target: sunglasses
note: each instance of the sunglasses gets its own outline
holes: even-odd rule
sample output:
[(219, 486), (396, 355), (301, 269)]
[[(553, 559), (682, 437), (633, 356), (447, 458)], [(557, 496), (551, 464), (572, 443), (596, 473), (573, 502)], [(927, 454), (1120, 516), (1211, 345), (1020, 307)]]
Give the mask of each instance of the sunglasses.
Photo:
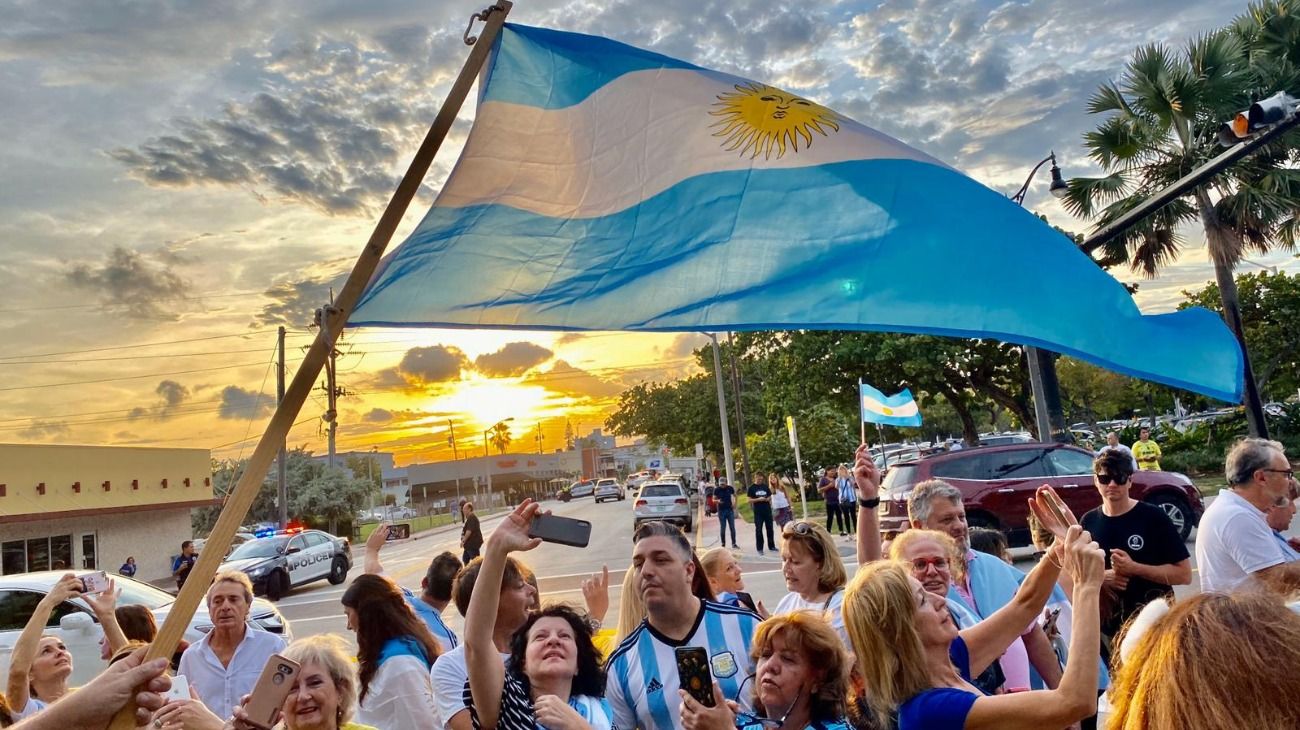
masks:
[(791, 532), (803, 536), (808, 536), (814, 533), (814, 529), (813, 524), (805, 521), (800, 520), (788, 523), (783, 529), (783, 532)]
[(925, 573), (931, 565), (937, 570), (945, 570), (949, 567), (949, 562), (946, 558), (940, 557), (934, 558), (918, 558), (911, 561), (912, 568), (915, 573)]
[(1095, 474), (1095, 477), (1099, 484), (1105, 486), (1110, 484), (1113, 482), (1118, 485), (1122, 485), (1128, 482), (1128, 477), (1123, 478), (1115, 477), (1111, 475), (1103, 473)]

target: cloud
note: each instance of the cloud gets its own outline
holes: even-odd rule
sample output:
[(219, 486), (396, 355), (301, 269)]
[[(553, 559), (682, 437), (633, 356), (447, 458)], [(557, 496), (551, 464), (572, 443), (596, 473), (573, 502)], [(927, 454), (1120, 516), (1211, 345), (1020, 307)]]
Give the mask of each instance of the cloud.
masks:
[(65, 278), (72, 286), (96, 292), (106, 310), (123, 312), (132, 318), (175, 320), (177, 316), (162, 306), (161, 302), (183, 299), (191, 284), (172, 269), (169, 264), (152, 264), (141, 253), (119, 245), (114, 247), (101, 265), (76, 264), (65, 272)]
[(556, 339), (556, 344), (561, 346), (576, 343), (582, 340), (587, 336), (585, 333), (577, 332), (565, 332)]
[(392, 421), (394, 417), (393, 412), (387, 409), (373, 408), (362, 417), (364, 421), (372, 423), (386, 423)]
[(40, 440), (67, 435), (72, 431), (66, 422), (36, 419), (25, 429), (18, 431), (19, 436), (26, 439)]
[(572, 366), (564, 360), (557, 360), (548, 371), (531, 373), (523, 382), (532, 385), (539, 385), (550, 391), (579, 398), (607, 398), (621, 393), (624, 389), (622, 385), (604, 380), (584, 370)]
[(151, 416), (160, 421), (170, 418), (175, 415), (177, 410), (191, 395), (190, 389), (175, 380), (161, 380), (154, 391), (160, 400), (150, 407), (133, 407), (128, 411), (127, 418), (133, 421), (142, 419)]
[(283, 326), (301, 327), (313, 323), (316, 309), (328, 303), (331, 286), (338, 293), (348, 272), (343, 272), (335, 276), (315, 277), (292, 281), (285, 281), (274, 284), (264, 292), (263, 296), (270, 300), (254, 318), (254, 327)]
[(413, 348), (407, 351), (397, 366), (379, 371), (374, 377), (373, 385), (384, 390), (398, 389), (407, 391), (424, 390), (429, 386), (459, 380), (462, 369), (470, 367), (469, 358), (458, 348), (452, 346), (434, 345), (435, 346)]
[(677, 359), (691, 357), (695, 350), (709, 345), (711, 341), (706, 335), (695, 333), (684, 333), (676, 336), (673, 340), (664, 350), (664, 356), (669, 359)]
[(529, 369), (550, 359), (555, 354), (552, 350), (530, 342), (519, 341), (509, 343), (494, 353), (483, 354), (475, 359), (475, 368), (484, 374), (495, 377), (505, 377), (521, 375)]
[(274, 398), (247, 390), (235, 385), (228, 385), (221, 391), (221, 401), (218, 413), (218, 418), (234, 420), (251, 419), (271, 415), (274, 405)]
[(154, 187), (222, 186), (247, 190), (259, 198), (305, 204), (330, 215), (369, 216), (391, 195), (407, 149), (420, 139), (437, 109), (430, 78), (434, 59), (446, 65), (451, 60), (428, 54), (430, 29), (407, 27), (385, 32), (380, 40), (355, 34), (306, 36), (275, 52), (248, 59), (261, 77), (261, 91), (247, 100), (227, 102), (219, 113), (204, 117), (184, 117), (173, 120), (170, 131), (129, 147), (113, 148), (107, 154), (125, 167), (132, 176)]

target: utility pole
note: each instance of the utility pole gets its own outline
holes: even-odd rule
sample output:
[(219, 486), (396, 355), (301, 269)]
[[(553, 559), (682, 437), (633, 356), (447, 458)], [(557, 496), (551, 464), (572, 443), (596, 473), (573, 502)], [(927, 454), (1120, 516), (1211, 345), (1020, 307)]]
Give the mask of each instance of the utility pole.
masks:
[[(337, 398), (339, 391), (336, 381), (336, 365), (338, 350), (334, 343), (330, 343), (330, 349), (325, 364), (326, 383), (325, 388), (327, 399), (327, 409), (322, 418), (327, 424), (328, 430), (328, 453), (327, 464), (330, 469), (335, 467), (337, 423)], [(325, 318), (322, 312), (317, 310), (317, 325), (322, 327)], [(332, 287), (330, 293), (330, 308), (333, 308), (334, 299)]]
[(751, 483), (751, 474), (745, 436), (746, 435), (741, 399), (740, 381), (737, 368), (732, 333), (728, 331), (728, 350), (736, 413), (742, 459), (742, 468), (746, 486)]
[(461, 507), (460, 475), (458, 461), (459, 459), (456, 444), (454, 428), (454, 424), (452, 420), (448, 418), (449, 434), (448, 441), (453, 449), (453, 458), (456, 469), (456, 491), (457, 495), (455, 509), (452, 511), (453, 515), (453, 522), (459, 521), (459, 515)]
[(718, 344), (716, 334), (708, 333), (712, 343), (712, 349), (718, 405), (725, 465), (726, 477), (730, 485), (735, 486), (734, 461), (730, 436), (730, 428), (726, 405), (725, 392)]
[[(281, 442), (277, 463), (277, 491), (279, 506), (279, 525), (281, 529), (286, 528), (288, 519), (287, 498), (287, 438), (283, 438)], [(285, 346), (286, 328), (281, 325), (278, 329), (277, 405), (283, 402), (285, 395), (286, 368), (285, 361)]]

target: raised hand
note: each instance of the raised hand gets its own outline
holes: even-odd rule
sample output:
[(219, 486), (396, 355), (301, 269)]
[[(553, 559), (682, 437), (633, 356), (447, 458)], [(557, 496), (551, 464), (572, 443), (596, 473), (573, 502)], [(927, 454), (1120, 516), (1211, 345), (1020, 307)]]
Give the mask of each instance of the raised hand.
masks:
[(98, 594), (87, 594), (82, 596), (84, 601), (89, 605), (97, 617), (102, 617), (114, 613), (117, 599), (120, 593), (116, 588), (115, 581), (109, 578), (107, 589)]
[(609, 571), (607, 566), (603, 565), (601, 576), (594, 575), (583, 580), (581, 588), (589, 616), (598, 623), (603, 623), (604, 618), (608, 611), (610, 602), (609, 595)]
[(1069, 527), (1063, 539), (1064, 548), (1063, 559), (1064, 568), (1072, 577), (1076, 589), (1084, 584), (1099, 588), (1105, 578), (1105, 553), (1092, 539), (1091, 535), (1076, 524)]
[(1034, 497), (1028, 500), (1030, 510), (1044, 527), (1053, 534), (1058, 542), (1066, 540), (1068, 529), (1072, 526), (1077, 526), (1078, 522), (1071, 510), (1050, 485), (1043, 485), (1037, 489)]
[(83, 587), (80, 579), (71, 573), (67, 573), (59, 579), (46, 596), (44, 600), (50, 605), (57, 605), (69, 599), (81, 596)]
[(539, 505), (530, 499), (526, 499), (504, 519), (499, 524), (486, 541), (488, 548), (502, 550), (508, 552), (532, 550), (541, 544), (542, 539), (529, 537), (529, 529), (532, 519), (539, 513)]
[(366, 539), (364, 548), (368, 551), (373, 551), (377, 553), (386, 543), (390, 525), (388, 522), (380, 522)]
[(880, 476), (869, 451), (867, 443), (863, 443), (855, 450), (855, 461), (853, 469), (853, 475), (859, 495), (859, 499), (873, 499), (879, 496)]

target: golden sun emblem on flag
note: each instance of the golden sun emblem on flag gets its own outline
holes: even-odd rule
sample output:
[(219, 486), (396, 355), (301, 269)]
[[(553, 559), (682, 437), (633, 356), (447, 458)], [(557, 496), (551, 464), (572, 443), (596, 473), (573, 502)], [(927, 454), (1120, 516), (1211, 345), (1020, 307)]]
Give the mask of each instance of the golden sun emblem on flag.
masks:
[(828, 138), (828, 131), (840, 131), (836, 113), (826, 108), (798, 96), (764, 84), (747, 82), (733, 86), (737, 91), (719, 94), (713, 110), (708, 113), (721, 119), (711, 126), (717, 129), (712, 136), (725, 138), (722, 143), (726, 151), (739, 150), (742, 157), (747, 154), (752, 160), (762, 154), (765, 159), (782, 158), (788, 149), (798, 153), (801, 138), (805, 149), (811, 146), (814, 132)]

